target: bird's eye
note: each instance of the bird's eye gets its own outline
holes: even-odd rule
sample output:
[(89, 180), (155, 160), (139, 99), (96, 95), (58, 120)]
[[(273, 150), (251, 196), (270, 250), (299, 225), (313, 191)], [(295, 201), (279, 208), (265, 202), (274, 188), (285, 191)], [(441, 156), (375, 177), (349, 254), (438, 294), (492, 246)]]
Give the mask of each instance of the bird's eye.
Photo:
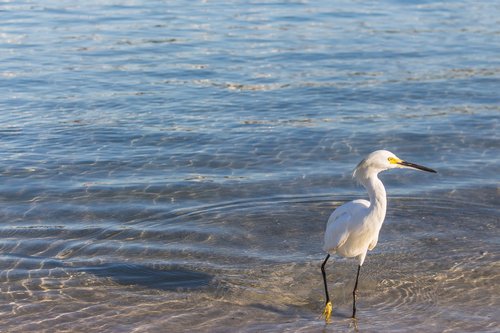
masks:
[(400, 162), (400, 160), (394, 157), (388, 157), (388, 160), (390, 164), (396, 164)]

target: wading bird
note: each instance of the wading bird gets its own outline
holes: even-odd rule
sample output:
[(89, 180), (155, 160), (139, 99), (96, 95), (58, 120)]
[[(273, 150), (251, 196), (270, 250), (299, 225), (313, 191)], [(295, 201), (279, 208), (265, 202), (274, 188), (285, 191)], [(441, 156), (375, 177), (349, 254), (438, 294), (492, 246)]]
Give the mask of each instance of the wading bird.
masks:
[(328, 253), (321, 267), (326, 297), (326, 303), (323, 314), (327, 323), (331, 317), (332, 305), (329, 295), (325, 270), (325, 265), (332, 254), (337, 254), (344, 257), (356, 257), (358, 261), (358, 268), (353, 293), (353, 306), (352, 319), (356, 314), (356, 299), (359, 274), (368, 250), (372, 250), (376, 246), (380, 230), (385, 218), (387, 201), (385, 187), (378, 177), (380, 172), (390, 169), (399, 168), (407, 168), (436, 173), (435, 170), (402, 160), (392, 153), (385, 150), (379, 150), (370, 154), (358, 164), (352, 176), (367, 189), (370, 201), (364, 200), (355, 200), (338, 207), (331, 215), (328, 221), (324, 238), (324, 244), (323, 249)]

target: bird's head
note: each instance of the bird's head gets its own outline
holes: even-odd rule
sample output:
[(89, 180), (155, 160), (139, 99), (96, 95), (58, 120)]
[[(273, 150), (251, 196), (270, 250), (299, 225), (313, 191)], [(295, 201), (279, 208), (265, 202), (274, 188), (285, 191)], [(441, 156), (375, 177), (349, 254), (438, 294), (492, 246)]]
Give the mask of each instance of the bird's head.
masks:
[(416, 164), (405, 161), (399, 158), (391, 152), (386, 150), (379, 150), (369, 154), (369, 155), (358, 164), (354, 171), (353, 176), (355, 178), (359, 181), (370, 177), (375, 174), (375, 175), (382, 171), (390, 169), (399, 168), (407, 168), (420, 170), (430, 172), (436, 173), (436, 171), (432, 169)]

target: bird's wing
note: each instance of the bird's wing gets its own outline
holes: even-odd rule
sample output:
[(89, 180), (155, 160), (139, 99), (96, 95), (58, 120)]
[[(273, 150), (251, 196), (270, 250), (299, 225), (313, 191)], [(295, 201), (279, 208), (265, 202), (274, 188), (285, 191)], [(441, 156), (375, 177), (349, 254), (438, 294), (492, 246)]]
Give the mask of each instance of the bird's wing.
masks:
[(326, 230), (325, 232), (323, 249), (327, 252), (334, 252), (336, 249), (344, 244), (350, 235), (351, 231), (355, 229), (358, 222), (354, 217), (356, 214), (369, 207), (369, 202), (365, 200), (355, 200), (339, 207), (333, 212), (328, 221)]
[(339, 212), (336, 214), (336, 210), (331, 216), (328, 222), (325, 234), (324, 240), (324, 244), (323, 248), (326, 252), (330, 252), (334, 251), (339, 247), (343, 245), (347, 239), (349, 234), (348, 226), (352, 216), (348, 211)]

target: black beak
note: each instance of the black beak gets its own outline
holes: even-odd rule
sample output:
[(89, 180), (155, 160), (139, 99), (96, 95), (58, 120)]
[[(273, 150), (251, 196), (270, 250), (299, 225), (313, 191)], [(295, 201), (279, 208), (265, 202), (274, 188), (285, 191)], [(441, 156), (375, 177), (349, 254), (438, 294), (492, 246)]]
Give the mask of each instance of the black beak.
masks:
[(404, 166), (420, 170), (428, 172), (437, 173), (436, 171), (430, 168), (429, 168), (416, 164), (404, 161), (402, 161), (397, 164)]

